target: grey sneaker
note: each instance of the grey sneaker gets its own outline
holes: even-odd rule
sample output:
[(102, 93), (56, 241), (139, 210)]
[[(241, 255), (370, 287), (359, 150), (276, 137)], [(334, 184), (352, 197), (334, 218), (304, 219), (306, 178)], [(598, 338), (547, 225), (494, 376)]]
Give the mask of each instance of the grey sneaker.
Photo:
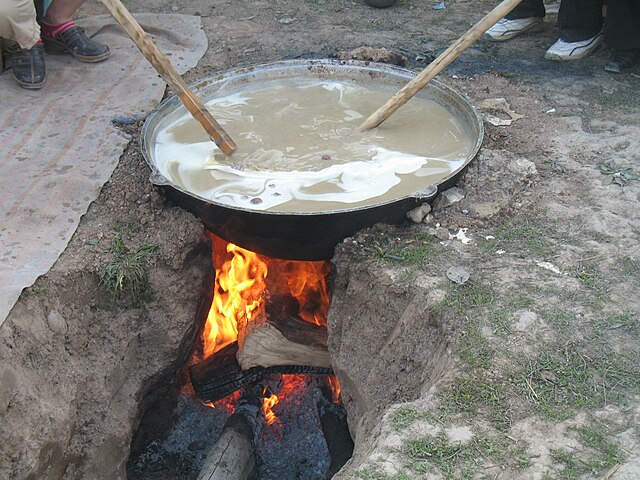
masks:
[(560, 39), (549, 48), (545, 55), (545, 59), (560, 61), (569, 61), (581, 59), (593, 53), (604, 41), (604, 35), (600, 33), (595, 36), (586, 40), (574, 42), (566, 42)]
[(515, 19), (511, 20), (504, 18), (500, 20), (490, 28), (483, 34), (483, 39), (496, 42), (508, 40), (526, 32), (535, 32), (543, 30), (543, 19), (540, 17), (527, 17), (529, 18)]

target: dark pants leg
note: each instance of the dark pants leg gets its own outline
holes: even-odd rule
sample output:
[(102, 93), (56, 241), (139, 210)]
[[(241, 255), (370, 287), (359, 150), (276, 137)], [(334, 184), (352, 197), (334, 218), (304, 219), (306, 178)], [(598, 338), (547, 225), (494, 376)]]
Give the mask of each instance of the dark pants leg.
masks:
[(605, 24), (605, 41), (608, 47), (617, 50), (640, 49), (640, 1), (636, 0), (608, 0), (607, 13)]
[(560, 6), (558, 14), (558, 25), (560, 29), (560, 38), (566, 42), (575, 42), (585, 40), (595, 36), (601, 31), (604, 21), (602, 13), (603, 0), (562, 0)]
[(532, 17), (541, 17), (541, 18), (545, 16), (545, 9), (544, 5), (543, 0), (524, 0), (505, 17), (511, 20)]

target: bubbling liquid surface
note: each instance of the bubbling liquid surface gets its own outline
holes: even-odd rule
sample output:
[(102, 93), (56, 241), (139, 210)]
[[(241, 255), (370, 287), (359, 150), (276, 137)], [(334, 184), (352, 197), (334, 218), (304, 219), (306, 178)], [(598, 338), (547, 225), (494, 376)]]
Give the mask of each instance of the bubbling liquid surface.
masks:
[(183, 189), (200, 197), (233, 207), (280, 212), (314, 212), (344, 210), (402, 198), (424, 188), (438, 183), (462, 166), (472, 150), (474, 141), (449, 111), (434, 102), (415, 97), (379, 127), (363, 133), (352, 132), (394, 93), (341, 81), (300, 80), (294, 84), (281, 81), (261, 85), (258, 89), (243, 91), (211, 100), (206, 104), (214, 117), (238, 144), (238, 150), (230, 157), (225, 157), (209, 139), (203, 129), (189, 114), (161, 125), (156, 136), (155, 155), (156, 166), (164, 176)]

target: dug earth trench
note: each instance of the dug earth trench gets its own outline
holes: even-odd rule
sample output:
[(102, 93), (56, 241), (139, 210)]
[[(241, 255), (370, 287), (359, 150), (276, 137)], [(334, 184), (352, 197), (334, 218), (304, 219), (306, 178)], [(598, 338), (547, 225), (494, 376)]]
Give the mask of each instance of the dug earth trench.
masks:
[[(335, 478), (347, 479), (478, 478), (591, 478), (634, 479), (640, 477), (640, 322), (640, 181), (640, 79), (638, 70), (615, 76), (601, 71), (609, 53), (604, 49), (579, 62), (560, 64), (543, 60), (544, 51), (555, 39), (557, 2), (550, 2), (544, 31), (500, 44), (478, 42), (438, 78), (466, 96), (486, 114), (484, 147), (457, 184), (459, 195), (439, 196), (424, 221), (397, 226), (376, 226), (345, 240), (336, 250), (337, 278), (330, 318), (330, 353), (341, 384), (355, 446), (354, 457)], [(0, 479), (124, 479), (131, 439), (147, 405), (170, 389), (190, 352), (199, 326), (196, 319), (210, 267), (210, 246), (197, 219), (169, 202), (148, 180), (149, 172), (140, 152), (140, 124), (122, 127), (132, 140), (112, 178), (82, 220), (70, 244), (53, 268), (23, 293), (0, 330)], [(202, 16), (210, 46), (201, 63), (184, 77), (191, 82), (224, 69), (295, 58), (331, 57), (360, 47), (383, 48), (407, 58), (407, 67), (418, 71), (494, 6), (494, 1), (451, 1), (442, 9), (431, 8), (438, 2), (401, 0), (391, 8), (378, 10), (356, 1), (133, 1), (127, 3), (131, 11), (177, 12)], [(105, 273), (123, 258), (136, 263), (145, 272), (140, 283), (115, 295)], [(81, 14), (106, 13), (98, 4), (89, 4)]]

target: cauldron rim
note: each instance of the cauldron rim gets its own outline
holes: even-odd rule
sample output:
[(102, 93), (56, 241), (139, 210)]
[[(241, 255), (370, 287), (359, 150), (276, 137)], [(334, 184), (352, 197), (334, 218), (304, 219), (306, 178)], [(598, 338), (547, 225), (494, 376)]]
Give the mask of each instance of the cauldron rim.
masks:
[[(158, 169), (153, 158), (153, 134), (158, 122), (169, 112), (183, 107), (178, 97), (174, 95), (165, 98), (146, 119), (141, 130), (141, 147), (144, 158), (151, 171), (150, 180), (154, 185), (171, 188), (183, 194), (210, 205), (243, 213), (258, 214), (277, 217), (284, 216), (328, 216), (359, 212), (386, 206), (409, 199), (428, 200), (434, 197), (439, 186), (448, 184), (461, 173), (477, 155), (482, 145), (484, 134), (484, 128), (481, 116), (471, 102), (464, 96), (452, 88), (434, 79), (425, 88), (436, 88), (445, 92), (466, 108), (475, 121), (473, 127), (477, 128), (476, 140), (464, 163), (438, 182), (406, 195), (393, 198), (380, 202), (332, 210), (300, 211), (286, 212), (288, 211), (261, 210), (226, 204), (203, 197), (182, 187), (164, 176)], [(402, 78), (409, 82), (417, 73), (405, 68), (373, 62), (320, 59), (307, 59), (305, 60), (285, 60), (246, 67), (240, 67), (223, 71), (190, 84), (190, 88), (197, 93), (206, 87), (225, 83), (230, 79), (236, 79), (251, 75), (256, 72), (263, 72), (276, 69), (288, 70), (304, 68), (317, 70), (319, 72), (323, 69), (360, 69), (371, 72), (371, 75), (389, 75)]]

